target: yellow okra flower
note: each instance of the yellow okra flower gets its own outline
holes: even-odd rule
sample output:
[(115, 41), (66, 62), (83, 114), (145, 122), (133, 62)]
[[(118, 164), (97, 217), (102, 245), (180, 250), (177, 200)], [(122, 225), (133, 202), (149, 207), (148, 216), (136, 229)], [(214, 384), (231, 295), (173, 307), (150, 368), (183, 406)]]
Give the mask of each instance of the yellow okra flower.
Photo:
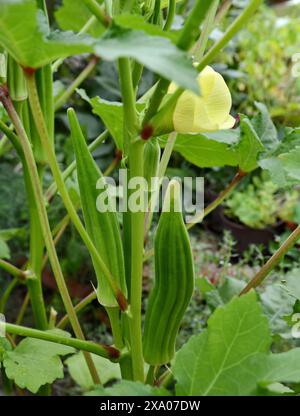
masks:
[[(177, 102), (173, 115), (173, 122), (174, 130), (179, 133), (195, 133), (208, 132), (225, 129), (229, 129), (233, 127), (235, 123), (235, 119), (230, 115), (230, 111), (232, 104), (231, 94), (222, 76), (208, 65), (199, 75), (197, 79), (201, 90), (201, 95), (199, 96), (188, 90), (182, 93)], [(173, 82), (169, 88), (169, 94), (173, 93), (177, 87)]]

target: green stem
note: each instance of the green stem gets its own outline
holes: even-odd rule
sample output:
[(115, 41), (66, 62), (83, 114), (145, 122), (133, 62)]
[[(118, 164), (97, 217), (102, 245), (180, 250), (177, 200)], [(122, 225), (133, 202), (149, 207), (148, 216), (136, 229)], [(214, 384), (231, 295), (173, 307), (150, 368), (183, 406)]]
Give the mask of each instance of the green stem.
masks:
[(30, 298), (28, 292), (27, 292), (22, 304), (22, 305), (18, 314), (16, 321), (16, 325), (20, 325), (22, 322), (28, 305)]
[[(98, 136), (88, 147), (89, 151), (92, 152), (104, 141), (105, 141), (109, 134), (107, 130), (106, 130)], [(53, 198), (57, 191), (57, 185), (54, 181), (49, 187), (46, 192), (45, 194), (45, 198), (48, 202)], [(62, 176), (65, 181), (76, 169), (76, 160), (75, 160), (62, 172)], [(0, 127), (1, 129), (1, 124)]]
[(55, 99), (54, 110), (57, 111), (60, 107), (64, 105), (81, 83), (89, 76), (96, 66), (99, 60), (99, 58), (95, 56), (94, 55), (88, 64), (83, 70), (75, 79), (64, 92)]
[(114, 341), (114, 346), (115, 344), (116, 348), (121, 349), (124, 347), (122, 332), (120, 324), (120, 311), (116, 308), (112, 308), (106, 307), (106, 311), (109, 317), (112, 332)]
[(153, 385), (155, 380), (155, 376), (157, 371), (157, 367), (152, 365), (150, 365), (149, 368), (146, 379), (146, 384)]
[(300, 224), (290, 235), (286, 240), (272, 256), (264, 265), (257, 274), (256, 274), (242, 291), (240, 295), (246, 294), (248, 292), (252, 289), (260, 285), (273, 269), (279, 264), (282, 259), (292, 247), (294, 247), (297, 242), (300, 238)]
[(7, 302), (13, 290), (17, 285), (19, 283), (19, 279), (15, 277), (16, 278), (13, 278), (7, 286), (2, 295), (1, 294), (0, 307), (0, 313), (4, 313), (6, 305)]
[[(31, 305), (35, 323), (37, 328), (43, 330), (47, 330), (47, 319), (46, 310), (42, 288), (42, 263), (44, 247), (43, 235), (40, 224), (37, 220), (38, 215), (34, 192), (31, 185), (29, 169), (25, 160), (23, 164), (24, 177), (29, 209), (30, 233), (30, 245), (29, 264), (29, 268), (32, 273), (26, 281), (30, 297)], [(42, 189), (42, 174), (40, 171), (39, 179)]]
[(86, 6), (90, 11), (97, 19), (100, 23), (106, 27), (110, 24), (111, 20), (110, 16), (108, 16), (105, 12), (105, 11), (99, 4), (96, 0), (83, 0)]
[(39, 133), (42, 145), (47, 155), (50, 167), (59, 192), (69, 216), (90, 253), (98, 264), (102, 271), (104, 277), (111, 288), (119, 304), (121, 309), (127, 308), (127, 302), (121, 290), (117, 285), (115, 280), (111, 274), (104, 261), (95, 247), (90, 237), (84, 227), (74, 207), (68, 192), (53, 149), (49, 140), (47, 132), (36, 89), (34, 73), (25, 73), (26, 77), (30, 104), (37, 129)]
[(210, 203), (204, 210), (203, 214), (202, 214), (195, 218), (194, 222), (187, 225), (187, 230), (189, 230), (195, 225), (219, 206), (232, 192), (245, 176), (246, 175), (243, 171), (238, 171), (238, 172), (232, 180), (226, 187), (218, 196), (215, 200)]
[(229, 42), (245, 25), (246, 23), (258, 8), (262, 1), (263, 0), (251, 0), (247, 7), (244, 10), (231, 25), (227, 30), (221, 39), (217, 42), (214, 45), (206, 54), (197, 67), (197, 70), (200, 72), (204, 69)]
[[(81, 311), (94, 300), (97, 299), (97, 295), (96, 291), (93, 291), (78, 303), (74, 308), (74, 309), (77, 314)], [(57, 327), (57, 328), (64, 329), (68, 323), (69, 321), (69, 317), (67, 314), (58, 322)]]
[(209, 36), (213, 27), (214, 20), (216, 15), (219, 4), (219, 0), (213, 0), (210, 8), (208, 12), (205, 20), (203, 26), (200, 37), (195, 46), (193, 49), (194, 57), (195, 55), (195, 60), (198, 61), (203, 57), (207, 44)]
[(176, 8), (176, 0), (169, 0), (169, 2), (167, 16), (163, 30), (166, 31), (170, 30), (171, 27), (174, 19)]
[(196, 0), (192, 9), (187, 19), (181, 32), (178, 40), (177, 45), (180, 49), (187, 50), (189, 49), (197, 37), (199, 33), (199, 29), (200, 25), (205, 18), (208, 11), (211, 6), (212, 0)]
[(26, 277), (26, 272), (22, 271), (24, 270), (19, 269), (10, 263), (2, 259), (0, 259), (0, 268), (1, 268), (11, 275), (22, 280), (25, 280), (27, 276)]
[[(133, 359), (133, 371), (134, 379), (144, 382), (144, 369), (142, 345), (142, 321), (141, 317), (142, 309), (141, 299), (142, 295), (143, 256), (144, 244), (144, 212), (143, 211), (132, 214), (131, 231), (132, 238), (131, 243), (131, 304), (131, 309), (130, 309), (132, 316), (129, 321), (131, 344), (131, 351)], [(143, 178), (143, 159), (144, 147), (142, 142), (138, 142), (131, 145), (129, 156), (130, 178), (139, 177)]]
[[(144, 367), (142, 347), (141, 308), (142, 286), (143, 257), (144, 241), (144, 212), (140, 212), (132, 213), (127, 206), (128, 213), (125, 212), (127, 228), (125, 228), (125, 221), (123, 225), (124, 238), (129, 240), (124, 245), (131, 251), (124, 256), (130, 256), (130, 307), (131, 316), (129, 319), (130, 339), (134, 380), (144, 381)], [(143, 177), (143, 161), (144, 143), (140, 140), (136, 142), (135, 140), (137, 133), (138, 123), (135, 104), (135, 96), (132, 79), (132, 75), (130, 61), (126, 57), (119, 60), (119, 74), (124, 110), (124, 148), (129, 160), (129, 174), (130, 178), (139, 177)]]
[(30, 328), (7, 323), (6, 322), (5, 328), (8, 333), (13, 334), (24, 337), (28, 337), (38, 339), (72, 347), (86, 352), (95, 354), (100, 356), (114, 361), (118, 360), (119, 355), (119, 351), (112, 347), (98, 344), (89, 341), (85, 341), (80, 339), (71, 338), (52, 333), (50, 332), (42, 331)]
[[(84, 336), (82, 331), (76, 314), (74, 310), (70, 296), (64, 279), (53, 241), (50, 227), (46, 210), (44, 203), (43, 193), (32, 149), (25, 130), (15, 110), (12, 102), (8, 94), (6, 86), (0, 87), (0, 100), (4, 106), (10, 118), (16, 129), (28, 168), (30, 179), (36, 202), (38, 216), (42, 230), (46, 247), (49, 254), (49, 257), (58, 288), (62, 298), (76, 337), (80, 339), (84, 340)], [(96, 384), (100, 382), (99, 377), (91, 357), (89, 354), (85, 354), (85, 358), (91, 374), (92, 378)], [(52, 151), (51, 142), (49, 146)]]

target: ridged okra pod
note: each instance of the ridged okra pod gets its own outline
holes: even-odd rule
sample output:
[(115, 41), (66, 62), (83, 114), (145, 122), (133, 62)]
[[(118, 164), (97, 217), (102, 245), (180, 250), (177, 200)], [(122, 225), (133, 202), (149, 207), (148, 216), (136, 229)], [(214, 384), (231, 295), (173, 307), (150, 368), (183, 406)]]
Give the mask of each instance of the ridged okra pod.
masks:
[[(109, 208), (103, 212), (99, 212), (96, 206), (97, 200), (104, 191), (107, 196), (107, 204), (111, 204), (104, 178), (88, 149), (86, 142), (73, 109), (69, 109), (68, 114), (71, 131), (72, 139), (77, 165), (77, 172), (83, 215), (87, 231), (118, 286), (121, 288), (123, 295), (127, 296), (124, 261), (121, 237), (117, 216), (115, 211)], [(97, 293), (99, 302), (106, 307), (119, 307), (113, 291), (104, 278), (102, 272), (95, 261), (93, 261), (98, 283)]]
[(179, 182), (174, 180), (170, 182), (166, 194), (163, 209), (155, 236), (155, 282), (150, 296), (145, 318), (143, 341), (143, 352), (145, 361), (152, 365), (162, 365), (171, 361), (174, 355), (176, 337), (184, 314), (190, 301), (194, 287), (194, 271), (192, 253), (188, 234), (183, 219), (181, 209), (181, 194)]

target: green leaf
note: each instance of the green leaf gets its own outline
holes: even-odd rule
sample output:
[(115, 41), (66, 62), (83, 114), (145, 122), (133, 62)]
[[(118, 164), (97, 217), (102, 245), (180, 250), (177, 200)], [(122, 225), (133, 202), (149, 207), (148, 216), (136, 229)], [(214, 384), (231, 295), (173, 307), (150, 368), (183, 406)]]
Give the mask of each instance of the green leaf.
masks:
[[(1, 363), (4, 355), (6, 351), (11, 351), (12, 349), (12, 347), (10, 343), (6, 338), (0, 337), (0, 365)], [(1, 368), (1, 364), (0, 366)]]
[(251, 121), (252, 124), (258, 136), (263, 144), (267, 150), (272, 150), (276, 148), (279, 144), (278, 136), (276, 128), (271, 118), (267, 108), (263, 103), (256, 102), (255, 104), (259, 112)]
[(128, 380), (123, 380), (111, 387), (107, 388), (100, 387), (92, 391), (87, 393), (86, 395), (93, 396), (168, 396), (171, 394), (163, 388), (159, 388), (153, 387), (149, 385), (145, 385), (139, 382), (127, 381)]
[(259, 352), (265, 352), (270, 348), (271, 340), (267, 319), (262, 313), (261, 308), (256, 299), (256, 295), (253, 291), (239, 298), (235, 298), (226, 306), (217, 308), (208, 321), (208, 329), (199, 335), (192, 337), (189, 341), (176, 355), (173, 370), (177, 383), (176, 390), (178, 395), (215, 395), (230, 394), (237, 389), (237, 379), (232, 377), (232, 373), (238, 373), (248, 358)]
[(234, 146), (239, 142), (239, 130), (227, 130), (218, 132), (195, 135), (187, 135), (179, 134), (176, 139), (174, 150), (178, 152), (187, 160), (191, 163), (199, 167), (236, 166), (238, 162), (237, 152)]
[[(75, 32), (79, 32), (82, 28), (92, 16), (92, 14), (86, 6), (82, 0), (63, 0), (63, 4), (55, 13), (55, 17), (61, 29), (66, 30), (71, 30)], [(95, 19), (95, 23), (91, 26), (87, 32), (92, 36), (97, 37), (103, 33), (105, 29), (99, 22), (99, 21)]]
[[(63, 365), (59, 356), (70, 354), (75, 352), (74, 348), (37, 339), (26, 338), (19, 343), (13, 351), (6, 351), (3, 356), (3, 364), (8, 378), (14, 380), (17, 385), (22, 388), (26, 388), (33, 393), (37, 392), (42, 385), (51, 383), (55, 380), (64, 376), (63, 369)], [(69, 333), (56, 329), (51, 331), (60, 335), (69, 336)]]
[(108, 130), (110, 134), (114, 140), (117, 148), (123, 150), (123, 104), (116, 102), (111, 102), (104, 100), (99, 97), (95, 97), (90, 100), (90, 103), (93, 109), (93, 113), (99, 116)]
[[(102, 99), (99, 97), (95, 97), (91, 99), (88, 97), (84, 90), (78, 89), (77, 91), (80, 96), (90, 104), (93, 110), (93, 113), (99, 116), (107, 129), (114, 140), (117, 148), (123, 151), (123, 104), (119, 102), (113, 102)], [(136, 105), (137, 112), (141, 112), (144, 108), (146, 104), (138, 103)]]
[(264, 154), (258, 163), (260, 167), (268, 172), (272, 181), (280, 187), (284, 188), (299, 184), (299, 177), (297, 171), (297, 160), (295, 164), (294, 156), (298, 154), (297, 148), (300, 148), (300, 128), (295, 129), (286, 129), (284, 136), (275, 149)]
[(266, 387), (278, 382), (283, 383), (298, 383), (300, 380), (300, 348), (296, 348), (287, 352), (276, 354), (256, 354), (248, 358), (243, 365), (238, 368), (234, 369), (231, 375), (235, 379), (236, 387), (228, 394), (237, 395), (257, 395), (257, 387)]
[[(86, 363), (83, 353), (79, 351), (79, 353), (68, 358), (65, 362), (67, 365), (71, 376), (76, 383), (85, 390), (89, 390), (94, 387), (94, 383)], [(106, 384), (109, 381), (115, 379), (120, 379), (121, 377), (119, 365), (97, 355), (91, 354), (97, 371), (101, 380), (102, 384)]]
[(18, 63), (25, 67), (37, 68), (47, 64), (58, 58), (66, 57), (71, 55), (85, 53), (93, 51), (92, 45), (93, 39), (87, 36), (77, 36), (70, 32), (62, 32), (56, 31), (50, 34), (45, 16), (41, 10), (38, 11), (35, 0), (1, 0), (0, 5), (0, 43), (14, 58)]
[(238, 164), (241, 170), (245, 172), (249, 172), (257, 168), (258, 164), (258, 154), (265, 149), (261, 141), (248, 118), (241, 116), (241, 137), (240, 141), (238, 145), (238, 154), (239, 152), (238, 160)]
[(168, 39), (157, 36), (151, 36), (140, 30), (133, 30), (121, 27), (114, 24), (104, 35), (104, 36), (95, 42), (95, 51), (97, 55), (106, 60), (112, 61), (122, 57), (128, 57), (134, 59), (145, 66), (149, 69), (165, 78), (174, 82), (184, 88), (193, 91), (199, 95), (199, 87), (196, 79), (197, 73), (191, 62), (187, 57), (185, 53), (179, 49)]
[(282, 163), (283, 168), (289, 178), (294, 179), (298, 181), (300, 181), (300, 146), (299, 146), (292, 150), (288, 153), (282, 154), (278, 157), (279, 159)]

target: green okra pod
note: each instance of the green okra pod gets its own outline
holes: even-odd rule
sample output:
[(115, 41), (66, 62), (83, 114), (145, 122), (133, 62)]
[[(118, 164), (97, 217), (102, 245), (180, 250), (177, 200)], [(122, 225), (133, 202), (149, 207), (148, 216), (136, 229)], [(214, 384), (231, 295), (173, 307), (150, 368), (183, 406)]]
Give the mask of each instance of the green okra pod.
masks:
[(191, 298), (194, 288), (194, 273), (192, 253), (188, 234), (183, 219), (181, 209), (181, 195), (179, 182), (172, 180), (167, 190), (163, 208), (155, 238), (155, 282), (150, 296), (145, 318), (143, 341), (143, 352), (145, 361), (151, 365), (162, 365), (171, 361), (175, 352), (175, 343), (180, 324)]
[[(110, 198), (107, 192), (107, 187), (103, 176), (89, 151), (75, 113), (73, 109), (69, 109), (68, 114), (71, 131), (72, 140), (77, 164), (77, 172), (83, 215), (87, 231), (115, 280), (115, 282), (121, 290), (123, 295), (127, 296), (127, 292), (125, 276), (124, 258), (120, 230), (116, 213), (110, 206)], [(118, 303), (112, 290), (103, 276), (102, 271), (94, 261), (94, 265), (98, 283), (97, 293), (99, 302), (106, 307), (118, 307)], [(106, 191), (108, 208), (105, 212), (99, 212), (96, 205), (98, 197)]]

